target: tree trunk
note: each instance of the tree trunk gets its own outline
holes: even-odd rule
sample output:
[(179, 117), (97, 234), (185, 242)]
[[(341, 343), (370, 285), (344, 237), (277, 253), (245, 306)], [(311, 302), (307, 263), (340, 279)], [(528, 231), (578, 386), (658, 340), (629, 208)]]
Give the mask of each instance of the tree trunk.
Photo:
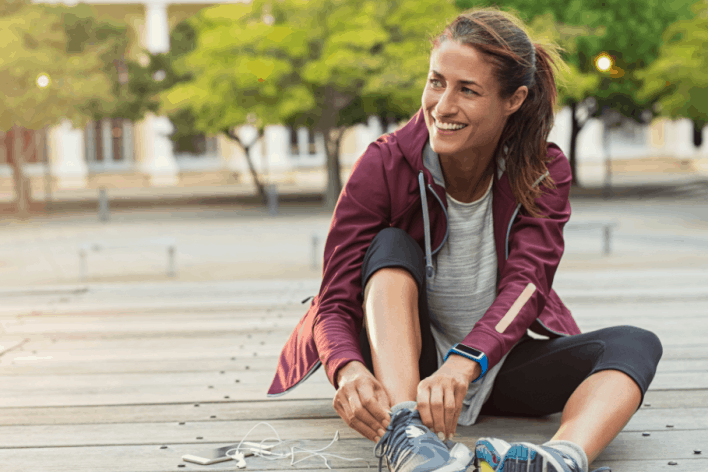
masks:
[(29, 179), (23, 174), (24, 160), (24, 141), (21, 128), (16, 125), (13, 128), (13, 156), (12, 161), (14, 185), (16, 198), (15, 199), (15, 210), (18, 217), (22, 219), (29, 217), (30, 211), (30, 184)]
[(576, 115), (577, 105), (575, 101), (570, 104), (572, 121), (569, 155), (569, 161), (571, 169), (572, 178), (571, 185), (580, 186), (577, 177), (577, 171), (578, 167), (577, 162), (577, 140), (579, 132), (582, 128)]
[(225, 133), (229, 138), (239, 144), (239, 145), (244, 151), (249, 170), (252, 177), (257, 190), (258, 194), (261, 198), (266, 205), (267, 203), (267, 197), (265, 189), (261, 182), (252, 160), (250, 152), (252, 145), (246, 146), (242, 143), (240, 139), (229, 130), (226, 130)]
[(340, 162), (340, 143), (344, 130), (343, 126), (339, 128), (322, 129), (325, 137), (325, 145), (327, 169), (328, 180), (325, 195), (325, 209), (333, 211), (335, 207), (342, 189)]

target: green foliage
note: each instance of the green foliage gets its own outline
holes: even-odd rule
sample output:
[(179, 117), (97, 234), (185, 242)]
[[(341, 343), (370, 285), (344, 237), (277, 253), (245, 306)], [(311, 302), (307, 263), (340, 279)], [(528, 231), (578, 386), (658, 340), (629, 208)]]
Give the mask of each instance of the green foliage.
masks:
[[(111, 81), (106, 64), (121, 55), (126, 46), (125, 26), (104, 20), (99, 21), (89, 6), (83, 4), (73, 7), (42, 5), (19, 0), (11, 0), (3, 3), (0, 9), (0, 43), (4, 44), (0, 53), (0, 128), (7, 130), (14, 124), (36, 129), (55, 124), (62, 118), (67, 118), (78, 124), (83, 124), (91, 114), (108, 110), (116, 105), (116, 99), (111, 93)], [(43, 75), (50, 77), (48, 87), (38, 87), (37, 79)]]
[[(517, 10), (521, 16), (529, 20), (539, 15), (551, 14), (561, 31), (571, 32), (576, 28), (570, 44), (566, 43), (565, 59), (569, 62), (577, 78), (589, 80), (577, 88), (563, 89), (563, 100), (575, 100), (579, 97), (595, 96), (598, 101), (598, 109), (607, 106), (620, 112), (626, 116), (638, 119), (641, 111), (651, 106), (654, 97), (638, 94), (642, 81), (636, 73), (654, 61), (663, 42), (662, 33), (667, 26), (675, 21), (690, 18), (690, 6), (693, 0), (539, 0), (532, 2), (524, 0), (505, 0), (499, 7)], [(595, 70), (594, 60), (603, 51), (613, 56), (618, 74), (601, 74)], [(489, 5), (490, 1), (456, 0), (458, 7), (466, 9), (481, 4)], [(599, 85), (596, 89), (588, 88), (590, 75), (600, 75)]]
[(639, 95), (644, 98), (657, 97), (663, 114), (673, 118), (686, 116), (702, 126), (708, 123), (708, 3), (702, 1), (694, 5), (693, 10), (695, 17), (691, 19), (678, 21), (667, 28), (664, 34), (665, 44), (661, 47), (658, 59), (637, 75), (645, 81)]
[(197, 32), (195, 49), (174, 61), (177, 73), (192, 74), (192, 80), (179, 83), (162, 94), (162, 106), (170, 112), (187, 108), (195, 113), (197, 127), (206, 132), (217, 132), (245, 123), (249, 114), (257, 116), (259, 124), (286, 123), (325, 130), (363, 121), (370, 114), (396, 117), (409, 116), (418, 109), (428, 67), (429, 47), (425, 39), (456, 13), (450, 2), (435, 0), (412, 2), (401, 0), (391, 2), (342, 0), (285, 0), (279, 1), (255, 0), (250, 4), (221, 5), (203, 10), (188, 22)]

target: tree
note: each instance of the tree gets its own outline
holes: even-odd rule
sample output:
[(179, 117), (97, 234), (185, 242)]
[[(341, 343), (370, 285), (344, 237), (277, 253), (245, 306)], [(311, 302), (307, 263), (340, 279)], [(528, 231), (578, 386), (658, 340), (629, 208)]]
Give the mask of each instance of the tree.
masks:
[(408, 117), (418, 108), (428, 66), (427, 35), (456, 13), (451, 2), (428, 0), (413, 3), (400, 0), (387, 2), (346, 0), (285, 0), (281, 1), (255, 0), (249, 4), (220, 5), (203, 10), (189, 21), (197, 33), (197, 47), (174, 64), (179, 71), (193, 73), (193, 80), (178, 84), (163, 94), (163, 108), (169, 111), (185, 108), (191, 109), (197, 118), (196, 124), (203, 132), (223, 132), (233, 137), (233, 127), (246, 123), (248, 115), (256, 116), (260, 126), (279, 123), (306, 127), (324, 134), (329, 178), (324, 203), (333, 209), (341, 189), (339, 158), (339, 145), (345, 128), (366, 118), (366, 113)]
[(660, 49), (658, 59), (638, 75), (644, 81), (639, 97), (657, 97), (661, 113), (672, 118), (683, 117), (691, 119), (694, 124), (694, 144), (698, 146), (701, 142), (701, 131), (708, 122), (708, 3), (702, 1), (693, 5), (694, 18), (678, 21), (669, 26), (664, 33), (664, 44)]
[[(571, 106), (573, 118), (570, 155), (572, 165), (575, 169), (575, 142), (584, 122), (584, 117), (598, 116), (603, 109), (614, 109), (626, 117), (639, 121), (646, 121), (647, 113), (651, 110), (656, 97), (640, 96), (641, 78), (636, 74), (655, 60), (662, 42), (662, 33), (670, 23), (691, 17), (690, 6), (694, 0), (675, 0), (669, 5), (663, 0), (540, 0), (533, 2), (522, 0), (505, 0), (500, 6), (506, 9), (516, 9), (525, 20), (530, 20), (539, 15), (551, 14), (558, 27), (567, 31), (577, 28), (570, 43), (566, 43), (567, 52), (564, 57), (578, 78), (589, 80), (561, 89), (560, 103)], [(595, 73), (595, 58), (604, 51), (615, 60), (611, 73), (601, 74), (598, 85), (592, 89), (589, 76)], [(476, 5), (494, 3), (487, 0), (456, 0), (459, 8), (469, 8)]]
[(111, 79), (106, 66), (112, 59), (121, 55), (126, 45), (125, 26), (107, 20), (98, 21), (90, 7), (83, 5), (70, 8), (59, 6), (32, 4), (25, 0), (6, 0), (0, 7), (0, 42), (4, 45), (0, 50), (0, 129), (6, 131), (13, 127), (15, 139), (11, 161), (15, 183), (17, 212), (22, 218), (28, 214), (30, 199), (29, 182), (22, 172), (24, 161), (32, 149), (27, 149), (19, 138), (19, 126), (35, 130), (54, 125), (65, 118), (76, 124), (84, 124), (94, 110), (114, 106), (116, 98), (111, 94)]

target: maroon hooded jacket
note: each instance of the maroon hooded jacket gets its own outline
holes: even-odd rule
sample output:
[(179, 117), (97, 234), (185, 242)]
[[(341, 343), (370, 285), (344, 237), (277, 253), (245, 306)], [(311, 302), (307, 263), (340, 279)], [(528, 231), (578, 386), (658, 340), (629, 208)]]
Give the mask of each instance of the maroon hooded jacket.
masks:
[[(372, 143), (357, 161), (336, 205), (324, 251), (323, 280), (319, 292), (283, 348), (275, 376), (267, 395), (277, 396), (288, 392), (324, 364), (327, 376), (335, 387), (338, 370), (350, 361), (364, 362), (359, 345), (363, 316), (363, 296), (361, 282), (361, 267), (366, 250), (377, 233), (387, 227), (402, 228), (425, 249), (428, 267), (431, 259), (431, 246), (438, 249), (447, 238), (446, 190), (434, 182), (431, 174), (423, 163), (422, 153), (429, 136), (421, 109), (403, 128)], [(554, 276), (564, 250), (563, 227), (570, 217), (569, 195), (571, 176), (569, 163), (558, 146), (549, 143), (547, 168), (556, 185), (555, 189), (544, 188), (544, 194), (535, 201), (544, 218), (531, 217), (516, 203), (506, 172), (499, 179), (495, 172), (493, 187), (493, 222), (498, 264), (497, 298), (461, 343), (486, 353), (491, 370), (528, 330), (551, 337), (579, 334), (579, 329), (570, 312), (551, 288)], [(424, 219), (424, 207), (429, 217)]]

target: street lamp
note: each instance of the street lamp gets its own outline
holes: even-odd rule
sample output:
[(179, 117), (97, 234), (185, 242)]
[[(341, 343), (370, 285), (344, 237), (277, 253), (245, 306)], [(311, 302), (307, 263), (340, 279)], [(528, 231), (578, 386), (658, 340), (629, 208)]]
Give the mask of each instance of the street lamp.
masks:
[(612, 67), (614, 62), (611, 56), (605, 52), (599, 54), (595, 59), (595, 67), (601, 72), (606, 72), (610, 71)]
[(49, 76), (48, 75), (43, 73), (38, 76), (36, 80), (37, 86), (41, 88), (45, 88), (49, 85), (51, 81)]
[[(45, 211), (51, 211), (52, 193), (52, 181), (50, 163), (46, 144), (47, 130), (46, 125), (43, 131), (43, 159), (45, 168), (44, 171), (45, 199)], [(51, 79), (49, 75), (45, 73), (41, 73), (36, 80), (36, 84), (40, 89), (44, 89), (51, 84)]]
[[(609, 148), (609, 131), (611, 120), (615, 119), (611, 115), (609, 108), (606, 105), (602, 107), (603, 133), (603, 144), (605, 156), (605, 166), (606, 172), (603, 194), (607, 199), (611, 194), (611, 162)], [(617, 73), (622, 69), (614, 68), (614, 59), (606, 52), (601, 52), (595, 59), (594, 63), (597, 70), (604, 74), (609, 73), (611, 77), (619, 77), (624, 74)]]

